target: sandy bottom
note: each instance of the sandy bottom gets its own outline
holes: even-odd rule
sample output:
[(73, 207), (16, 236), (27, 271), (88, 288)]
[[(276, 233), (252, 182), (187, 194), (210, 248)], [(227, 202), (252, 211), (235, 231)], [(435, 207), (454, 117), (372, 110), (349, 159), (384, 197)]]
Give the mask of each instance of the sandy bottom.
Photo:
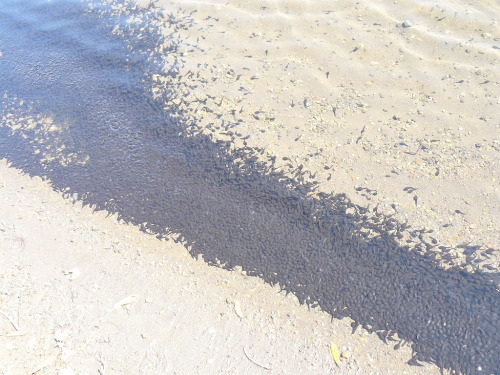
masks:
[[(319, 1), (253, 1), (171, 2), (162, 0), (155, 5), (173, 13), (187, 15), (193, 26), (176, 30), (183, 64), (179, 71), (184, 82), (199, 84), (182, 105), (215, 138), (225, 139), (221, 120), (239, 122), (236, 129), (250, 146), (263, 147), (285, 165), (284, 157), (316, 174), (322, 191), (346, 192), (356, 204), (376, 205), (415, 226), (434, 229), (437, 240), (449, 246), (469, 243), (500, 250), (499, 141), (499, 28), (492, 16), (500, 11), (494, 0), (471, 6), (465, 2), (399, 1), (367, 3)], [(299, 374), (439, 374), (435, 366), (413, 367), (406, 364), (412, 355), (408, 346), (395, 350), (361, 328), (353, 335), (348, 319), (332, 322), (326, 313), (299, 305), (295, 297), (283, 295), (256, 278), (207, 266), (202, 260), (193, 260), (181, 245), (161, 241), (111, 217), (65, 199), (50, 189), (49, 183), (22, 174), (1, 161), (0, 170), (0, 374), (122, 374)], [(500, 253), (469, 263), (462, 249), (455, 248), (466, 269), (499, 272)], [(338, 368), (329, 352), (332, 340), (344, 356)], [(159, 77), (153, 91), (160, 91), (171, 82)], [(408, 186), (418, 189), (408, 194)], [(199, 100), (207, 100), (201, 109)]]
[[(499, 5), (485, 0), (473, 7), (466, 2), (444, 2), (404, 0), (361, 3), (355, 2), (308, 1), (246, 2), (235, 1), (187, 2), (180, 7), (193, 24), (185, 30), (164, 29), (165, 35), (175, 35), (184, 42), (179, 45), (184, 65), (180, 72), (186, 83), (193, 82), (198, 86), (184, 102), (198, 123), (204, 125), (215, 138), (226, 139), (223, 121), (237, 123), (235, 129), (250, 146), (263, 147), (285, 165), (291, 160), (295, 167), (301, 164), (314, 175), (323, 191), (345, 193), (357, 204), (375, 206), (416, 227), (433, 229), (437, 239), (448, 246), (469, 243), (500, 249), (500, 197), (499, 192), (500, 118), (497, 110), (500, 100), (499, 60), (500, 56), (500, 29), (493, 15), (500, 12)], [(162, 0), (163, 7), (174, 12), (180, 5), (176, 2)], [(158, 92), (168, 82), (158, 76)], [(206, 100), (206, 107), (200, 106), (198, 99)], [(498, 257), (491, 267), (500, 267)], [(191, 72), (202, 77), (193, 81)], [(457, 250), (464, 264), (466, 258)]]

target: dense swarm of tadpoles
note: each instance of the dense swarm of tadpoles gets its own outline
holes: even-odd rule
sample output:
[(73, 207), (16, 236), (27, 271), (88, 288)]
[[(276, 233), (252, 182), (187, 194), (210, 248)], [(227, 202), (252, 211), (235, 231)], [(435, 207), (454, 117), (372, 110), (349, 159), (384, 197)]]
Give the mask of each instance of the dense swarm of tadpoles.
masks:
[[(449, 249), (433, 241), (426, 241), (425, 231), (411, 230), (406, 225), (373, 209), (354, 205), (345, 194), (328, 194), (317, 191), (316, 184), (301, 166), (286, 173), (275, 167), (275, 158), (265, 156), (265, 150), (246, 147), (234, 149), (234, 141), (238, 136), (233, 124), (225, 124), (232, 141), (218, 141), (204, 134), (195, 121), (164, 110), (164, 103), (152, 99), (147, 91), (148, 83), (136, 78), (142, 64), (136, 59), (127, 66), (127, 48), (115, 45), (113, 60), (84, 49), (77, 64), (82, 72), (80, 87), (58, 87), (58, 95), (51, 101), (44, 100), (54, 88), (50, 82), (35, 92), (29, 78), (9, 73), (6, 65), (0, 66), (8, 84), (2, 91), (30, 102), (33, 113), (49, 113), (55, 122), (68, 124), (63, 136), (71, 140), (61, 152), (61, 158), (79, 154), (86, 161), (66, 166), (58, 160), (45, 160), (43, 150), (49, 150), (57, 141), (48, 131), (23, 123), (26, 113), (20, 113), (15, 119), (21, 130), (0, 125), (0, 155), (28, 173), (48, 178), (55, 188), (71, 196), (76, 192), (85, 204), (114, 213), (123, 219), (161, 237), (172, 236), (184, 243), (194, 257), (202, 255), (206, 262), (229, 269), (237, 266), (297, 297), (301, 303), (320, 307), (334, 318), (352, 317), (354, 331), (360, 326), (397, 348), (406, 344), (411, 346), (413, 353), (410, 363), (417, 366), (420, 361), (433, 362), (441, 368), (465, 374), (500, 374), (500, 293), (488, 276), (478, 272), (471, 274), (458, 267), (442, 268), (442, 262), (451, 259)], [(51, 37), (58, 40), (60, 53), (75, 54), (75, 42), (61, 47), (60, 35), (44, 34), (38, 38), (39, 71), (44, 71), (44, 48), (52, 48)], [(102, 85), (109, 75), (120, 77), (120, 84)], [(8, 103), (3, 102), (3, 114), (13, 113)], [(63, 83), (68, 71), (63, 69), (57, 72)], [(399, 245), (404, 233), (409, 240), (406, 246)], [(3, 49), (14, 48), (6, 38)], [(43, 149), (41, 153), (33, 152), (34, 145)], [(94, 41), (106, 36), (94, 33)], [(14, 46), (21, 51), (29, 45)], [(150, 48), (140, 39), (141, 48)], [(130, 32), (128, 42), (134, 41)]]

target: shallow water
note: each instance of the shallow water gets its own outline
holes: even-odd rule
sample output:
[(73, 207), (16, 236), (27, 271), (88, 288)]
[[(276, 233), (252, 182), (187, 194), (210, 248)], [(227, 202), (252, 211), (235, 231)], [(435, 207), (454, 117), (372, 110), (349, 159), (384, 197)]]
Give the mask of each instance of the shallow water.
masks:
[[(395, 334), (412, 345), (414, 356), (411, 362), (430, 361), (441, 367), (469, 373), (498, 373), (500, 369), (500, 294), (488, 277), (479, 273), (471, 275), (457, 268), (441, 269), (433, 259), (433, 245), (418, 240), (419, 232), (413, 233), (419, 252), (397, 245), (396, 237), (403, 231), (403, 224), (353, 205), (345, 195), (314, 194), (314, 185), (303, 182), (304, 172), (298, 169), (293, 179), (273, 169), (273, 161), (259, 162), (255, 155), (261, 151), (248, 148), (233, 150), (228, 142), (215, 142), (203, 135), (182, 113), (166, 113), (161, 102), (150, 95), (152, 75), (176, 75), (175, 65), (166, 70), (157, 63), (153, 48), (166, 41), (150, 24), (171, 20), (159, 17), (155, 9), (123, 9), (66, 1), (4, 1), (0, 11), (0, 88), (2, 96), (0, 131), (0, 156), (27, 173), (48, 179), (54, 188), (100, 210), (106, 210), (159, 236), (172, 235), (184, 243), (195, 257), (201, 254), (208, 263), (230, 268), (239, 265), (249, 272), (296, 295), (301, 302), (319, 306), (336, 318), (348, 316), (354, 320), (353, 329), (360, 325), (371, 331), (376, 331), (383, 340), (394, 340)], [(164, 101), (177, 95), (166, 90)], [(114, 33), (116, 25), (124, 31), (122, 36)], [(183, 27), (189, 27), (189, 18), (182, 18)], [(175, 56), (174, 42), (167, 52)]]

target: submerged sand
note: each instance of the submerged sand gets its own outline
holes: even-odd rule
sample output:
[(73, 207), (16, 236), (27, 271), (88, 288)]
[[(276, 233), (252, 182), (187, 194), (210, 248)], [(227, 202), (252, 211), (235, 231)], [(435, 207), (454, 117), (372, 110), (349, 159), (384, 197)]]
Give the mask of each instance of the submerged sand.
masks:
[[(182, 61), (178, 72), (183, 81), (199, 85), (180, 105), (215, 138), (227, 139), (222, 121), (236, 123), (235, 129), (240, 135), (238, 143), (263, 148), (284, 165), (290, 162), (311, 172), (324, 192), (345, 192), (356, 204), (378, 206), (416, 227), (434, 229), (433, 237), (450, 247), (469, 242), (484, 249), (500, 249), (499, 227), (499, 87), (498, 62), (500, 45), (498, 24), (492, 15), (500, 14), (499, 6), (492, 0), (473, 5), (463, 2), (424, 2), (408, 1), (367, 3), (312, 1), (250, 2), (155, 2), (166, 18), (170, 13), (190, 19), (191, 27), (175, 29)], [(412, 367), (406, 364), (412, 353), (408, 347), (396, 350), (361, 329), (352, 336), (349, 320), (331, 322), (328, 314), (299, 305), (294, 296), (285, 297), (259, 279), (247, 277), (239, 270), (227, 272), (192, 259), (181, 245), (162, 242), (126, 224), (61, 197), (40, 179), (27, 177), (3, 162), (0, 166), (0, 331), (0, 370), (7, 374), (38, 373), (84, 374), (101, 373), (200, 373), (261, 373), (426, 374), (439, 372), (434, 366)], [(470, 261), (462, 248), (455, 249), (467, 270), (499, 271), (500, 253)], [(333, 340), (345, 357), (338, 368), (331, 357), (329, 345)], [(171, 83), (159, 76), (153, 91), (159, 92)], [(167, 70), (172, 56), (164, 56)], [(139, 6), (146, 9), (149, 2), (141, 1)]]
[[(242, 120), (235, 128), (250, 146), (263, 147), (278, 158), (291, 158), (295, 167), (302, 164), (316, 176), (324, 192), (346, 192), (355, 203), (377, 205), (418, 228), (427, 227), (434, 230), (441, 243), (455, 245), (469, 242), (487, 247), (499, 248), (499, 122), (498, 109), (500, 89), (498, 61), (500, 57), (500, 31), (495, 16), (500, 10), (497, 3), (484, 1), (473, 6), (465, 2), (388, 1), (367, 3), (316, 1), (294, 2), (216, 2), (184, 2), (181, 8), (194, 19), (194, 26), (178, 32), (181, 38), (200, 47), (183, 49), (185, 64), (182, 75), (190, 71), (201, 74), (197, 91), (191, 97), (206, 99), (211, 112), (194, 105), (195, 117), (219, 138), (225, 139), (220, 117), (227, 122)], [(166, 9), (176, 6), (175, 2), (164, 2)], [(415, 193), (408, 193), (407, 186), (416, 187)], [(359, 187), (377, 191), (370, 193)]]

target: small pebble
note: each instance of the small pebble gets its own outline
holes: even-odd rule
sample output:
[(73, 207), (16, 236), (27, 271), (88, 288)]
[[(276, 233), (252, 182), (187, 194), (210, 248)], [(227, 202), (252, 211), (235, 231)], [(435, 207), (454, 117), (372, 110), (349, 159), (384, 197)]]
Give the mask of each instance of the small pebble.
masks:
[(352, 353), (350, 351), (346, 350), (347, 351), (343, 351), (341, 355), (341, 358), (346, 359), (344, 360), (348, 360), (351, 357)]

